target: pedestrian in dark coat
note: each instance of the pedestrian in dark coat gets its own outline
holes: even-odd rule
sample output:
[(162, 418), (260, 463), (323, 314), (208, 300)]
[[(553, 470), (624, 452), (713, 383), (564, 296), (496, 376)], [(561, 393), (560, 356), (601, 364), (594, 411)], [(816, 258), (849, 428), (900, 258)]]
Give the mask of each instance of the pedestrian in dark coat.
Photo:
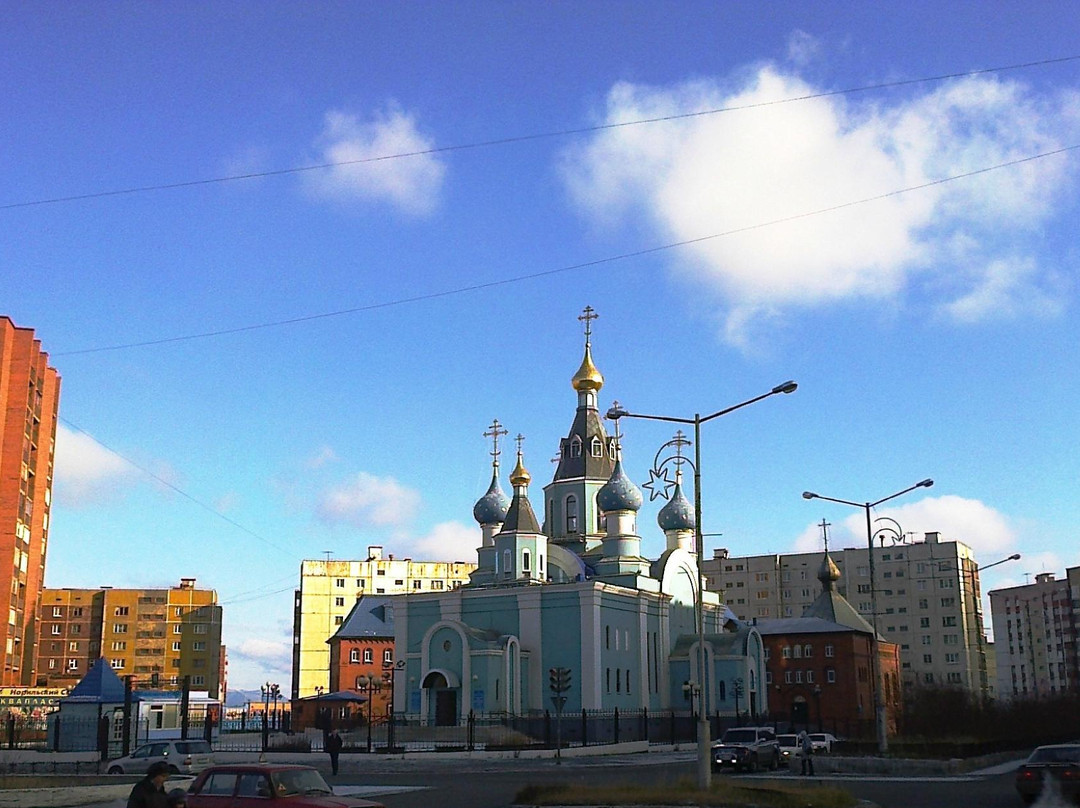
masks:
[(330, 757), (333, 775), (338, 775), (339, 755), (344, 742), (336, 730), (330, 732), (326, 739), (325, 746), (326, 750)]
[(801, 774), (804, 775), (814, 776), (814, 766), (812, 758), (813, 752), (813, 748), (811, 740), (806, 732), (801, 732), (799, 738), (801, 753)]
[(169, 808), (169, 801), (163, 787), (170, 774), (169, 765), (163, 762), (157, 762), (150, 765), (144, 778), (135, 784), (129, 796), (126, 808)]

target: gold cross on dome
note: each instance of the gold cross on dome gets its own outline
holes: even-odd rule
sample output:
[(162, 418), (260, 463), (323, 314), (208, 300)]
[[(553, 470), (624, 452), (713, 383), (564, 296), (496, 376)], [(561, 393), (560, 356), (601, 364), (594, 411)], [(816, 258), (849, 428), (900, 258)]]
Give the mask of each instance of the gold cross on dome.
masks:
[(593, 307), (587, 305), (583, 311), (583, 314), (578, 317), (579, 321), (584, 321), (585, 325), (586, 344), (590, 343), (591, 331), (591, 322), (599, 317), (592, 308)]
[(827, 528), (832, 525), (823, 518), (818, 527), (821, 527), (824, 544), (825, 552), (828, 552), (828, 537)]
[(517, 445), (517, 453), (520, 457), (522, 453), (522, 445), (525, 438), (520, 432), (514, 439)]

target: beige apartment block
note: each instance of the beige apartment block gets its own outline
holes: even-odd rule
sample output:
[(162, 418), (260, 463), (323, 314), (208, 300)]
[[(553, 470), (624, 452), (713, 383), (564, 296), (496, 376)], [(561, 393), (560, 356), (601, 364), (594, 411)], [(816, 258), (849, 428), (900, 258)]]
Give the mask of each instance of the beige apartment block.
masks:
[(133, 676), (136, 689), (176, 689), (188, 675), (191, 690), (208, 691), (211, 698), (222, 698), (223, 657), (221, 641), (222, 613), (215, 590), (197, 589), (193, 578), (183, 578), (178, 585), (167, 589), (58, 589), (44, 588), (38, 612), (41, 629), (37, 665), (38, 685), (54, 687), (73, 687), (99, 658), (104, 657), (119, 676)]
[[(988, 697), (990, 691), (977, 562), (970, 547), (959, 541), (943, 541), (938, 533), (930, 532), (920, 541), (885, 542), (873, 548), (878, 613), (876, 626), (881, 637), (899, 646), (904, 689), (925, 686), (961, 687)], [(703, 564), (708, 588), (722, 593), (728, 607), (741, 619), (799, 617), (818, 594), (815, 576), (824, 556), (822, 552), (732, 557), (722, 548)], [(873, 622), (868, 549), (864, 547), (829, 550), (842, 575), (836, 588), (869, 622)]]
[(477, 568), (475, 563), (432, 561), (416, 561), (409, 558), (397, 559), (391, 554), (384, 557), (382, 546), (369, 546), (367, 560), (306, 560), (301, 563), (299, 588), (294, 595), (292, 699), (315, 695), (317, 686), (328, 692), (330, 651), (327, 641), (342, 623), (357, 599), (362, 596), (450, 590), (468, 582), (470, 574)]
[(1033, 699), (1080, 691), (1080, 644), (1077, 636), (1080, 625), (1080, 567), (1067, 568), (1065, 580), (1055, 578), (1055, 574), (1047, 572), (1036, 575), (1034, 583), (990, 591), (991, 609), (997, 659), (997, 689), (999, 697), (1006, 699)]

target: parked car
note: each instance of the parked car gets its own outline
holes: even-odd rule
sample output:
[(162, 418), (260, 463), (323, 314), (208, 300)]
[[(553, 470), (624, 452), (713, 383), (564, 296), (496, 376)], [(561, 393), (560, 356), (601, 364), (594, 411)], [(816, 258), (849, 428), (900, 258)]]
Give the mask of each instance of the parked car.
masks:
[(781, 734), (776, 736), (782, 761), (787, 761), (791, 759), (801, 757), (801, 748), (799, 743), (797, 734)]
[(1062, 798), (1075, 802), (1080, 798), (1080, 744), (1043, 745), (1035, 749), (1026, 761), (1016, 771), (1016, 788), (1022, 800), (1028, 804), (1033, 803), (1046, 788), (1058, 791)]
[(317, 770), (309, 766), (293, 765), (238, 764), (213, 766), (200, 774), (188, 790), (187, 808), (269, 808), (276, 805), (282, 808), (386, 808), (380, 803), (348, 796), (336, 796)]
[(832, 752), (833, 746), (839, 740), (830, 733), (810, 733), (809, 738), (811, 742), (812, 750), (814, 754), (819, 754), (823, 753), (828, 754)]
[(729, 766), (738, 771), (742, 770), (754, 772), (763, 767), (773, 770), (778, 768), (781, 757), (780, 748), (772, 729), (765, 727), (743, 727), (726, 730), (720, 742), (713, 745), (713, 769), (720, 769)]
[(197, 774), (215, 762), (211, 746), (206, 740), (172, 740), (150, 742), (137, 747), (130, 755), (116, 759), (110, 762), (107, 770), (109, 774), (145, 774), (149, 766), (156, 762), (163, 762), (169, 765), (171, 773)]

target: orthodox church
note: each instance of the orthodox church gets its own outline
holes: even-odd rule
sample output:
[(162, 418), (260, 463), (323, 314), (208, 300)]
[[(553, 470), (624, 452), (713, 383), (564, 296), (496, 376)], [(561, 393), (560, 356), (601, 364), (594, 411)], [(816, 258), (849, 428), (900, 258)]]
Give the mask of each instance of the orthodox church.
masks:
[[(564, 710), (689, 710), (688, 693), (698, 685), (699, 658), (694, 593), (700, 579), (693, 542), (696, 513), (682, 490), (680, 477), (657, 520), (667, 545), (659, 559), (643, 558), (637, 518), (643, 495), (623, 470), (619, 435), (608, 436), (597, 403), (604, 380), (591, 355), (591, 322), (596, 316), (588, 306), (581, 318), (585, 323), (584, 357), (571, 382), (578, 403), (568, 435), (560, 441), (558, 463), (553, 479), (543, 489), (542, 525), (528, 495), (532, 477), (526, 467), (519, 434), (509, 498), (500, 487), (499, 438), (507, 433), (496, 420), (485, 433), (493, 441), (491, 485), (472, 510), (480, 532), (477, 567), (468, 584), (450, 591), (394, 596), (395, 657), (400, 667), (394, 680), (397, 710), (438, 726), (462, 723), (470, 712), (523, 714), (550, 708), (549, 669), (568, 668), (572, 674)], [(706, 702), (708, 714), (765, 713), (768, 709), (763, 645), (756, 627), (738, 621), (713, 592), (705, 590), (703, 603), (706, 668)]]

